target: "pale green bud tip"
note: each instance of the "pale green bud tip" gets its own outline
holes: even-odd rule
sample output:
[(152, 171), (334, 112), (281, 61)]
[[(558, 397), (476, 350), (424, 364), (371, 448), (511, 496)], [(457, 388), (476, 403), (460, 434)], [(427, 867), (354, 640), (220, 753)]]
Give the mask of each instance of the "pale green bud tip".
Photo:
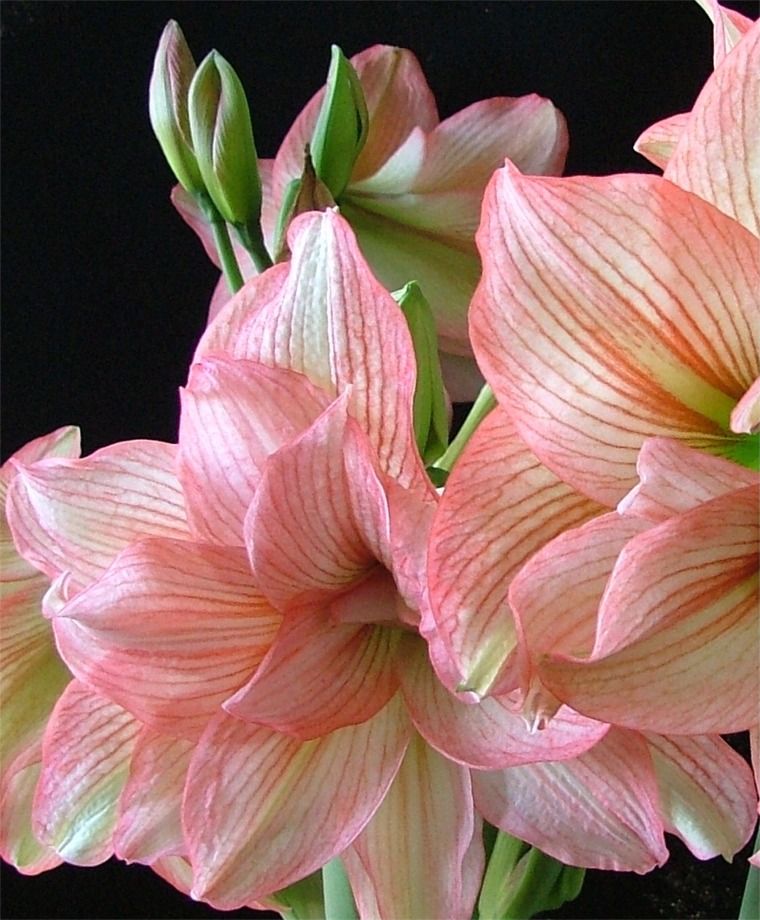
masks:
[(188, 115), (188, 91), (196, 69), (192, 55), (178, 24), (171, 19), (164, 29), (157, 49), (149, 87), (149, 112), (151, 124), (167, 161), (179, 182), (193, 195), (203, 190), (203, 183), (193, 150)]
[(236, 225), (257, 223), (261, 208), (261, 184), (248, 104), (242, 84), (231, 65), (216, 51), (211, 51), (200, 65), (192, 81), (189, 94), (189, 117), (191, 137), (197, 160), (208, 194), (225, 220)]

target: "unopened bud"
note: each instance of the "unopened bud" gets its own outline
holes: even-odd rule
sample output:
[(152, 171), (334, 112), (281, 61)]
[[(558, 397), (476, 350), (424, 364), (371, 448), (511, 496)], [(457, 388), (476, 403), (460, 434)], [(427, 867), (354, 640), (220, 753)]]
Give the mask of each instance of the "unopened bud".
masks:
[(261, 207), (261, 184), (248, 104), (242, 84), (230, 64), (215, 51), (211, 51), (198, 68), (189, 89), (189, 119), (192, 142), (200, 172), (208, 194), (224, 220), (235, 225), (249, 225), (258, 223)]
[(282, 261), (290, 257), (286, 237), (287, 229), (291, 221), (300, 214), (309, 211), (322, 211), (335, 206), (335, 202), (328, 188), (316, 175), (310, 153), (308, 144), (304, 154), (304, 167), (301, 177), (292, 180), (286, 187), (277, 220), (273, 243), (273, 257), (275, 261)]
[(156, 54), (149, 89), (149, 113), (151, 124), (167, 161), (181, 185), (193, 195), (203, 191), (203, 182), (193, 149), (188, 114), (188, 92), (196, 69), (194, 60), (179, 25), (173, 20), (168, 22), (162, 34)]

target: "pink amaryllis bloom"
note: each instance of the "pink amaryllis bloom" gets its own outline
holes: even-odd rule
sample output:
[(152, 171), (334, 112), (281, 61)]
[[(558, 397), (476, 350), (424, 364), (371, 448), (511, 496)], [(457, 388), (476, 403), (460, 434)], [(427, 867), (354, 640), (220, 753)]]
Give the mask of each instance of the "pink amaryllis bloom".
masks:
[[(3, 602), (0, 629), (2, 696), (0, 787), (0, 856), (26, 874), (39, 873), (64, 861), (87, 866), (103, 862), (114, 854), (151, 863), (156, 860), (155, 840), (177, 832), (179, 823), (166, 820), (168, 810), (159, 790), (146, 790), (137, 775), (153, 766), (155, 774), (171, 767), (173, 739), (161, 740), (119, 706), (74, 679), (58, 654), (51, 625), (44, 615), (99, 574), (104, 564), (137, 533), (181, 533), (183, 513), (168, 501), (159, 481), (140, 493), (137, 450), (117, 452), (108, 449), (79, 462), (79, 431), (64, 427), (21, 448), (0, 470), (3, 506), (8, 492), (9, 516), (18, 540), (14, 545), (4, 513), (1, 533)], [(45, 513), (55, 515), (59, 510), (54, 501), (45, 509), (38, 503), (36, 519), (44, 531), (28, 540), (24, 527), (16, 529), (18, 501), (23, 497), (45, 503), (50, 472), (65, 491), (69, 470), (86, 468), (99, 487), (112, 491), (116, 479), (126, 499), (119, 526), (107, 533), (89, 494), (74, 496), (68, 519), (55, 523), (65, 542), (57, 546), (45, 527)], [(145, 500), (148, 490), (156, 513), (145, 530), (145, 515), (135, 514), (135, 498)], [(161, 459), (149, 442), (139, 442), (139, 453)], [(171, 871), (171, 861), (159, 859), (154, 868), (163, 875)], [(27, 491), (24, 485), (31, 471), (38, 488)], [(163, 744), (169, 760), (156, 754), (155, 741)], [(136, 811), (140, 813), (139, 829), (134, 830)], [(31, 548), (35, 542), (42, 548), (39, 554)]]
[[(567, 133), (563, 117), (550, 101), (533, 94), (517, 98), (500, 97), (481, 101), (440, 122), (433, 94), (413, 53), (404, 49), (377, 44), (351, 58), (366, 99), (369, 121), (367, 139), (338, 202), (376, 276), (390, 290), (401, 288), (410, 278), (419, 282), (436, 318), (441, 350), (447, 357), (447, 380), (454, 399), (473, 398), (478, 381), (467, 334), (467, 307), (481, 271), (474, 240), (484, 188), (493, 170), (508, 156), (529, 174), (558, 175), (563, 168), (567, 147)], [(265, 161), (263, 172), (265, 191), (262, 220), (265, 237), (270, 247), (286, 185), (303, 173), (305, 146), (310, 142), (324, 96), (324, 88), (313, 97), (294, 122), (272, 164)], [(206, 240), (206, 250), (213, 254), (213, 244), (186, 196), (179, 191), (173, 196), (182, 213)], [(215, 295), (214, 308), (225, 301), (224, 287)], [(241, 258), (246, 278), (253, 270), (247, 257)]]

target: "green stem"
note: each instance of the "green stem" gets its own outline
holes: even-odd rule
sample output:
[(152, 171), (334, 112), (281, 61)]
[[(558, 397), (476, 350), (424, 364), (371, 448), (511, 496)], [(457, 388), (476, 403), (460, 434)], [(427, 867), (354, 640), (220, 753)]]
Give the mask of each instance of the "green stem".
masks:
[(210, 222), (217, 250), (228, 287), (233, 294), (242, 288), (244, 282), (234, 253), (226, 223), (219, 218)]
[[(757, 920), (760, 916), (760, 869), (750, 866), (748, 872), (747, 880), (738, 916), (738, 920)], [(754, 852), (757, 852), (760, 847), (760, 827), (755, 840)]]
[(259, 222), (254, 224), (241, 224), (235, 225), (238, 236), (242, 244), (250, 255), (258, 274), (272, 266), (272, 261), (266, 249), (261, 229)]
[(358, 920), (358, 913), (354, 901), (350, 885), (342, 863), (338, 856), (325, 865), (322, 870), (325, 914), (326, 920)]
[(489, 385), (485, 383), (462, 426), (444, 454), (435, 462), (434, 467), (450, 472), (466, 444), (480, 423), (497, 404), (496, 400)]

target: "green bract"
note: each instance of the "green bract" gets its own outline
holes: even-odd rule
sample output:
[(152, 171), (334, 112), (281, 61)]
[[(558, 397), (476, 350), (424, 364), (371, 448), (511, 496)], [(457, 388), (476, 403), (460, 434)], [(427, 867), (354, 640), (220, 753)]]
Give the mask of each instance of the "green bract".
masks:
[(337, 199), (347, 186), (355, 163), (365, 143), (368, 130), (368, 114), (361, 84), (355, 71), (338, 46), (333, 45), (325, 95), (312, 138), (311, 151), (316, 174), (329, 189), (333, 197)]
[(417, 373), (413, 412), (415, 435), (420, 452), (426, 464), (430, 464), (445, 452), (448, 441), (448, 419), (447, 402), (441, 373), (434, 319), (431, 309), (417, 282), (410, 282), (393, 295), (405, 316), (412, 338), (417, 367)]
[(194, 60), (179, 25), (173, 19), (167, 23), (162, 34), (154, 61), (149, 90), (149, 114), (152, 127), (167, 160), (178, 181), (193, 196), (203, 191), (203, 182), (192, 145), (187, 103), (188, 91), (196, 69)]
[(230, 64), (215, 51), (211, 51), (197, 70), (189, 89), (189, 119), (192, 141), (201, 175), (208, 194), (221, 215), (227, 222), (237, 225), (246, 225), (258, 223), (261, 207), (261, 184), (249, 110), (242, 84)]

